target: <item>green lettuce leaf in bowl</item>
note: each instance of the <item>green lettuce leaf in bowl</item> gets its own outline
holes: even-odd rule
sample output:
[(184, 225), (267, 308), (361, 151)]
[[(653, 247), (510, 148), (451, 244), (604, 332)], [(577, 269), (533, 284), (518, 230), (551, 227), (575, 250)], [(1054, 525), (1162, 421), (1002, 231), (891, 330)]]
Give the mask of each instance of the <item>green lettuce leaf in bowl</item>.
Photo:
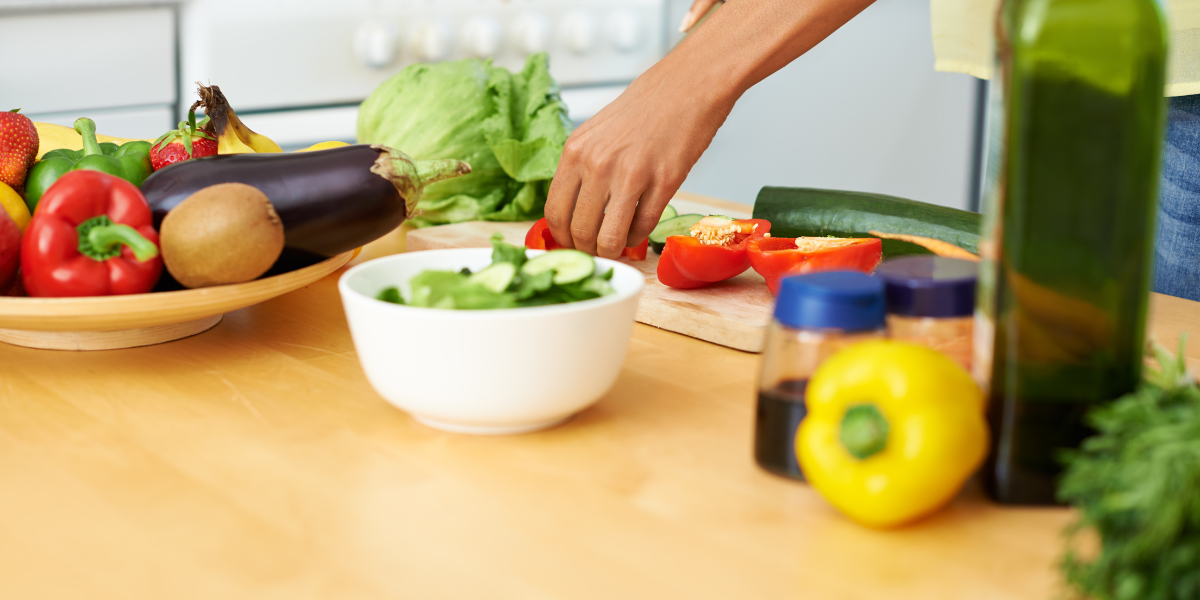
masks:
[(475, 220), (514, 221), (541, 218), (548, 190), (571, 127), (558, 85), (548, 72), (548, 55), (541, 53), (529, 56), (521, 73), (493, 66), (490, 60), (468, 59), (443, 63), (411, 65), (381, 84), (360, 106), (357, 128), (358, 142), (400, 148), (415, 159), (452, 158), (469, 163), (473, 171), (468, 175), (428, 186), (418, 206), (420, 213), (414, 220), (419, 226)]

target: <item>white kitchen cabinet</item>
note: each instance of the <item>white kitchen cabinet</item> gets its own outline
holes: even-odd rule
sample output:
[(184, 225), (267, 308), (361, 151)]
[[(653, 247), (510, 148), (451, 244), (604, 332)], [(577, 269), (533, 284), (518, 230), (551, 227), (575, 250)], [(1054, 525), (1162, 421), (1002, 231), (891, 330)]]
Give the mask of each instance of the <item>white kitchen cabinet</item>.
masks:
[(84, 116), (92, 119), (97, 125), (97, 131), (102, 134), (137, 139), (153, 139), (163, 134), (172, 122), (174, 111), (171, 105), (156, 106), (122, 109), (89, 109), (56, 113), (27, 113), (29, 117), (36, 122), (43, 122), (72, 127), (77, 118)]
[(20, 58), (0, 61), (0, 109), (20, 108), (26, 114), (68, 124), (78, 117), (87, 116), (98, 121), (102, 133), (127, 137), (155, 137), (171, 127), (176, 94), (176, 44), (174, 7), (159, 6), (134, 8), (102, 8), (9, 12), (0, 12), (0, 56)]

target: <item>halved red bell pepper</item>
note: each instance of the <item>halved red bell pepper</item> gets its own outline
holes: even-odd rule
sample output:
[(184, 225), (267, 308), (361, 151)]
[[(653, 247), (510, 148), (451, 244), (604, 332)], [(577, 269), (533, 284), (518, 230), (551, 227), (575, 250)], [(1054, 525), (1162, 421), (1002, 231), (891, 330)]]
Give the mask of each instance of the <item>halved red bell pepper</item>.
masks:
[(770, 222), (760, 219), (730, 220), (718, 217), (707, 217), (692, 227), (692, 235), (668, 237), (659, 260), (657, 275), (660, 282), (670, 287), (684, 289), (696, 288), (735, 277), (751, 267), (747, 255), (747, 246), (750, 241), (763, 238), (770, 230)]
[[(537, 221), (526, 234), (524, 245), (529, 249), (552, 250), (566, 248), (555, 240), (546, 219), (542, 218)], [(636, 247), (626, 247), (622, 255), (632, 260), (645, 260), (648, 252), (648, 238)]]
[(784, 276), (826, 270), (854, 270), (871, 273), (880, 262), (882, 254), (882, 240), (875, 238), (843, 238), (804, 237), (800, 238), (768, 238), (751, 240), (748, 245), (747, 254), (751, 266), (766, 279), (768, 287), (773, 295), (778, 293), (780, 281)]
[(118, 295), (149, 292), (157, 282), (163, 266), (158, 247), (158, 236), (152, 227), (152, 215), (148, 203), (137, 187), (121, 178), (94, 170), (76, 170), (62, 175), (43, 195), (22, 240), (21, 257), (22, 280), (27, 293), (35, 297), (68, 297)]

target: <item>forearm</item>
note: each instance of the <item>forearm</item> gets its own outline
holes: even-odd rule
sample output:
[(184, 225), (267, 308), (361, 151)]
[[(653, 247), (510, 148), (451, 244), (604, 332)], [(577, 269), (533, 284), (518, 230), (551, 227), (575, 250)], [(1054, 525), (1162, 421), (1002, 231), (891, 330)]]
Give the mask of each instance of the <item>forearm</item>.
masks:
[(695, 77), (700, 88), (713, 95), (710, 101), (731, 105), (748, 89), (806, 52), (831, 34), (871, 4), (875, 0), (730, 0), (682, 42), (660, 65), (674, 73)]
[(874, 0), (731, 0), (669, 55), (640, 76), (614, 101), (570, 134), (548, 194), (545, 217), (558, 244), (616, 259), (628, 243), (637, 243), (654, 229), (664, 208), (713, 139), (738, 99), (746, 90), (807, 51), (869, 5)]

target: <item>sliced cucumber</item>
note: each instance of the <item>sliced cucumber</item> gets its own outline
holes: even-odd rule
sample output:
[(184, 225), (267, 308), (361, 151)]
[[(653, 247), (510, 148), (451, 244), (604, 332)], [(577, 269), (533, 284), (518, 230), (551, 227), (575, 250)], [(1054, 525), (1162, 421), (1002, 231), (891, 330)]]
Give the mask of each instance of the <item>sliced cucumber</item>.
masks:
[(494, 292), (499, 293), (505, 291), (512, 282), (515, 277), (517, 270), (515, 265), (509, 262), (497, 262), (492, 264), (488, 267), (468, 277), (467, 282), (471, 284), (478, 284)]
[(678, 216), (677, 210), (672, 206), (669, 203), (665, 208), (659, 220), (660, 223), (667, 220)]
[(687, 214), (683, 215), (679, 215), (667, 220), (661, 221), (649, 235), (649, 245), (657, 253), (661, 254), (665, 245), (666, 238), (675, 235), (687, 235), (691, 227), (704, 218), (704, 215), (696, 214)]
[(551, 251), (531, 259), (522, 266), (521, 272), (531, 275), (537, 275), (543, 272), (551, 270), (555, 272), (553, 283), (561, 285), (574, 283), (591, 276), (595, 270), (595, 262), (591, 256), (579, 250), (561, 249)]
[(674, 217), (665, 221), (661, 221), (649, 235), (651, 242), (665, 242), (666, 238), (675, 235), (687, 235), (691, 227), (704, 218), (704, 215), (696, 214), (687, 214)]

